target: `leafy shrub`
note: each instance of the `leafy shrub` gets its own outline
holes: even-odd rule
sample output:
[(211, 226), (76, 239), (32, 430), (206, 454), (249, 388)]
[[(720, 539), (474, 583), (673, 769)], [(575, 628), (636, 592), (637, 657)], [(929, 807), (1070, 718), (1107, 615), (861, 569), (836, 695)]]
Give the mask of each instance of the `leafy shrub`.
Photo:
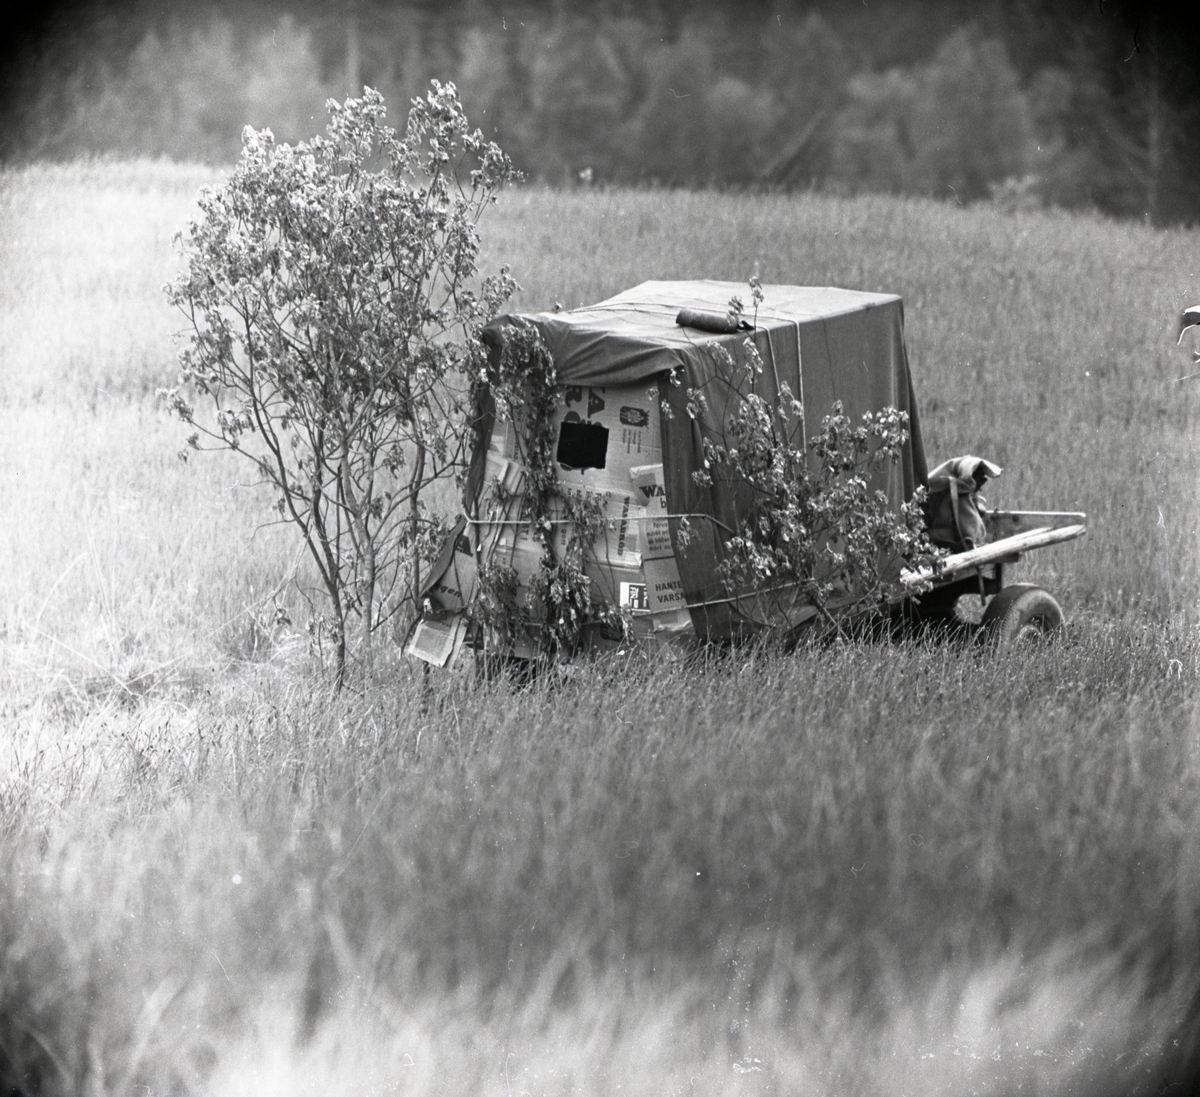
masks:
[[(453, 85), (435, 83), (425, 99), (414, 100), (403, 138), (386, 125), (383, 97), (371, 90), (340, 105), (330, 100), (328, 134), (291, 147), (277, 144), (269, 131), (244, 130), (242, 158), (225, 185), (202, 193), (200, 217), (182, 239), (187, 271), (166, 290), (191, 327), (180, 386), (166, 394), (179, 417), (196, 428), (188, 442), (245, 454), (278, 494), (278, 514), (301, 532), (328, 597), (339, 687), (345, 678), (347, 621), (357, 616), (367, 651), (373, 633), (418, 596), (422, 565), (441, 544), (442, 521), (428, 510), (424, 497), (430, 485), (460, 469), (469, 432), (464, 429), (468, 376), (479, 372), (485, 356), (478, 332), (516, 287), (506, 268), (476, 286), (479, 218), (515, 173), (503, 151), (469, 128)], [(211, 418), (198, 417), (190, 400), (194, 391), (210, 406)]]
[[(900, 566), (936, 567), (939, 555), (926, 533), (922, 507), (925, 490), (920, 488), (895, 512), (885, 491), (870, 489), (872, 473), (899, 460), (908, 436), (908, 414), (891, 407), (865, 414), (856, 427), (837, 400), (815, 437), (804, 439), (804, 408), (783, 383), (777, 405), (752, 391), (753, 377), (764, 367), (753, 338), (746, 338), (742, 364), (725, 354), (728, 381), (738, 401), (720, 442), (704, 441), (709, 470), (722, 469), (751, 488), (751, 500), (734, 535), (726, 543), (722, 572), (731, 594), (757, 596), (772, 620), (787, 631), (804, 620), (814, 606), (827, 625), (840, 628), (831, 609), (843, 618), (858, 611), (879, 608), (900, 591)], [(762, 289), (752, 280), (755, 306), (762, 300)], [(729, 306), (735, 316), (742, 312), (742, 304), (736, 297)], [(692, 401), (704, 400), (703, 394), (693, 390)], [(708, 471), (694, 475), (710, 479)]]

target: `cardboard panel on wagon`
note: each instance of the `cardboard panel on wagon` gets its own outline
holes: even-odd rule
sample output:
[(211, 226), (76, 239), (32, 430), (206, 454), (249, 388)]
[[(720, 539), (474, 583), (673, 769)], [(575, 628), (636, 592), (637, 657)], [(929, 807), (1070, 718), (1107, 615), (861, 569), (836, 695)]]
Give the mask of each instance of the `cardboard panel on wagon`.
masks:
[(690, 621), (679, 570), (673, 558), (665, 558), (660, 560), (646, 561), (643, 569), (646, 580), (649, 603), (652, 614), (663, 619), (664, 625), (675, 624), (682, 628), (683, 621)]
[[(598, 559), (620, 566), (640, 566), (644, 521), (643, 505), (628, 472), (636, 464), (661, 458), (657, 410), (644, 388), (632, 387), (614, 389), (616, 403), (609, 404), (606, 390), (586, 388), (566, 388), (563, 401), (550, 421), (555, 441), (556, 477), (563, 492), (582, 491), (599, 503), (607, 523), (593, 550)], [(520, 462), (524, 456), (513, 421), (496, 422), (490, 441), (485, 478), (485, 491), (505, 462)], [(562, 520), (562, 506), (555, 500), (555, 520)], [(503, 484), (505, 495), (514, 490), (515, 480)], [(594, 419), (581, 418), (590, 411)]]
[[(596, 600), (623, 611), (635, 637), (690, 631), (691, 624), (671, 546), (663, 475), (659, 401), (653, 385), (617, 386), (566, 385), (551, 420), (556, 477), (562, 493), (583, 492), (599, 504), (605, 522), (584, 563)], [(489, 442), (478, 518), (468, 542), (478, 548), (478, 558), (487, 564), (511, 567), (517, 575), (517, 601), (524, 602), (542, 560), (542, 543), (520, 512), (526, 478), (524, 445), (517, 422), (496, 421)], [(472, 595), (476, 576), (475, 559), (455, 556), (451, 566), (430, 592), (441, 609), (453, 610), (465, 605)], [(553, 499), (548, 514), (554, 525), (552, 549), (561, 560), (572, 532), (563, 499)]]
[(645, 511), (631, 494), (618, 495), (608, 494), (598, 500), (605, 518), (604, 526), (591, 549), (592, 554), (602, 563), (618, 567), (639, 568), (643, 561), (643, 529), (646, 524)]
[(564, 388), (563, 402), (552, 417), (552, 427), (557, 440), (555, 454), (559, 481), (564, 487), (626, 495), (632, 493), (631, 470), (636, 467), (662, 462), (661, 437), (658, 402), (652, 386), (568, 386)]
[[(559, 482), (566, 488), (618, 494), (630, 494), (630, 469), (662, 462), (659, 402), (653, 386), (566, 386), (562, 389), (562, 399), (550, 419)], [(488, 451), (498, 456), (521, 461), (523, 456), (516, 423), (508, 419), (494, 423)]]
[(526, 476), (525, 467), (515, 460), (489, 452), (486, 457), (485, 475), (479, 508), (479, 520), (474, 524), (476, 544), (481, 558), (490, 563), (494, 548), (509, 528), (519, 523)]
[(647, 596), (656, 631), (675, 632), (691, 632), (692, 622), (683, 591), (683, 585), (670, 536), (663, 467), (661, 463), (631, 468), (631, 480), (638, 495), (645, 504), (646, 519), (643, 525), (643, 569), (647, 585)]

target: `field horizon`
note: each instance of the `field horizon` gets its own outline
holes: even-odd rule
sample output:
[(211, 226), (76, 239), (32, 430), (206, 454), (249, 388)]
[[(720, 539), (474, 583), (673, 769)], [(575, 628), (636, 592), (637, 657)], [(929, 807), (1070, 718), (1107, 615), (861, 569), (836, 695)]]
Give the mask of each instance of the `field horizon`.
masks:
[(885, 197), (513, 188), (484, 223), (484, 273), (508, 262), (522, 286), (514, 310), (588, 304), (650, 278), (707, 277), (897, 292), (905, 299), (908, 348), (930, 463), (972, 451), (1006, 468), (987, 496), (995, 506), (1087, 511), (1087, 538), (1026, 557), (1010, 580), (1046, 585), (1068, 611), (1067, 635), (1043, 649), (998, 653), (970, 644), (842, 641), (785, 655), (755, 648), (656, 662), (635, 651), (528, 685), (426, 673), (389, 646), (331, 697), (318, 600), (295, 538), (270, 520), (270, 501), (232, 458), (192, 453), (153, 395), (174, 380), (173, 318), (160, 288), (179, 266), (170, 246), (212, 169), (161, 162), (93, 162), (0, 171), (0, 414), (13, 517), (0, 531), (0, 864), (0, 1081), (12, 1094), (523, 1093), (1147, 1094), (1193, 1078), (1200, 1046), (1200, 709), (1200, 453), (1191, 355), (1174, 345), (1179, 311), (1200, 299), (1199, 234), (1055, 211), (1016, 211)]

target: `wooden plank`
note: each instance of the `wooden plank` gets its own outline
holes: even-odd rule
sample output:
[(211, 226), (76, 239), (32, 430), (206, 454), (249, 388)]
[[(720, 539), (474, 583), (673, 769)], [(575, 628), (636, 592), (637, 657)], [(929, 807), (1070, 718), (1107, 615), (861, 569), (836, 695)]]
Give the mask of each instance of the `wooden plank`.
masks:
[(1047, 527), (1053, 528), (1077, 524), (1086, 524), (1087, 514), (1074, 512), (1038, 511), (991, 510), (983, 512), (991, 535), (996, 539)]
[(994, 562), (1006, 556), (1075, 539), (1086, 533), (1086, 526), (1078, 523), (1058, 528), (1042, 527), (997, 540), (979, 548), (949, 555), (944, 560), (944, 566), (939, 576), (930, 568), (902, 571), (901, 581), (905, 586), (952, 577), (956, 574)]

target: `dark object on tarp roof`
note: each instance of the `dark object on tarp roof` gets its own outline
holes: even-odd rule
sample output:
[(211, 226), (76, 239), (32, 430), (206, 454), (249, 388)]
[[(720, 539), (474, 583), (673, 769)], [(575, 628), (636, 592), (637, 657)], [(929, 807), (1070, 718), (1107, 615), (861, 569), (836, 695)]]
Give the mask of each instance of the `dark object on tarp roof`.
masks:
[(703, 312), (691, 309), (682, 309), (675, 318), (678, 326), (691, 328), (713, 334), (730, 334), (751, 329), (751, 325), (746, 319), (738, 317), (731, 313), (720, 314)]

